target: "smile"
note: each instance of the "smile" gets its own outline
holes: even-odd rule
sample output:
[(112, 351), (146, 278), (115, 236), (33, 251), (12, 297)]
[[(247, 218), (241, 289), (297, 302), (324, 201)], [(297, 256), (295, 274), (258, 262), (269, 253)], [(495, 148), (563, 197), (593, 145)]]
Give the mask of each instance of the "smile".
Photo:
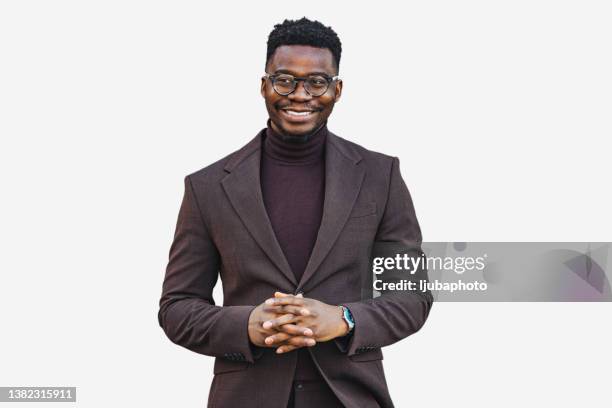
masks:
[(301, 111), (287, 110), (283, 110), (283, 112), (291, 116), (300, 117), (306, 117), (314, 113), (314, 111)]
[(315, 119), (315, 114), (319, 111), (315, 110), (298, 111), (289, 109), (280, 109), (281, 117), (283, 117), (285, 121), (296, 124), (301, 123), (309, 123)]

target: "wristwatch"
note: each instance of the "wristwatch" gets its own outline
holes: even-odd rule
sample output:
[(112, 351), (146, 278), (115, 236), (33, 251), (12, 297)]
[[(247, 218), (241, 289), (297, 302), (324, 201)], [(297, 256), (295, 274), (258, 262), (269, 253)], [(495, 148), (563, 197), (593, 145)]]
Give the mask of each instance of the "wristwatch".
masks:
[(344, 306), (339, 306), (342, 308), (343, 316), (343, 320), (347, 323), (349, 330), (347, 334), (351, 333), (355, 325), (355, 323), (352, 314), (348, 308)]

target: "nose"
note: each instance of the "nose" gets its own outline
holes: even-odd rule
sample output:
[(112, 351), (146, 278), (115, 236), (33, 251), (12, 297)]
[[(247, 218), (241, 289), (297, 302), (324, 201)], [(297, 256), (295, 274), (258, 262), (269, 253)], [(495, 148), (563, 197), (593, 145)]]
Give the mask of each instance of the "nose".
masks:
[(309, 100), (313, 98), (312, 97), (311, 95), (307, 93), (304, 87), (305, 85), (305, 81), (301, 80), (299, 80), (296, 86), (296, 89), (290, 94), (288, 96), (290, 100), (299, 101)]

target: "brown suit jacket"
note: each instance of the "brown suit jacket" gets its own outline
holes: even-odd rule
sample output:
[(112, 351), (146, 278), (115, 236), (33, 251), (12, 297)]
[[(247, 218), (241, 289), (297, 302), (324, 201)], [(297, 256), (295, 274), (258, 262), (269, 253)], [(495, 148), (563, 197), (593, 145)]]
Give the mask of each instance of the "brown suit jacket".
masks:
[[(265, 209), (260, 186), (260, 163), (263, 130), (244, 147), (215, 163), (185, 178), (185, 189), (160, 300), (159, 323), (171, 341), (198, 353), (216, 357), (208, 404), (214, 408), (285, 408), (290, 393), (297, 353), (275, 354), (273, 350), (250, 346), (247, 330), (249, 315), (253, 308), (278, 291), (296, 293), (331, 304), (347, 306), (352, 312), (356, 325), (349, 342), (343, 348), (341, 340), (320, 343), (309, 349), (315, 363), (333, 391), (347, 408), (393, 407), (383, 372), (381, 349), (418, 331), (426, 320), (433, 300), (429, 294), (396, 291), (371, 299), (371, 255), (376, 243), (391, 243), (410, 251), (420, 251), (421, 235), (410, 195), (400, 174), (398, 159), (367, 150), (329, 132), (326, 144), (326, 171), (324, 211), (317, 239), (302, 279), (297, 281), (276, 239)], [(223, 306), (216, 306), (211, 293), (220, 275), (224, 297)], [(387, 280), (400, 279), (389, 274)]]

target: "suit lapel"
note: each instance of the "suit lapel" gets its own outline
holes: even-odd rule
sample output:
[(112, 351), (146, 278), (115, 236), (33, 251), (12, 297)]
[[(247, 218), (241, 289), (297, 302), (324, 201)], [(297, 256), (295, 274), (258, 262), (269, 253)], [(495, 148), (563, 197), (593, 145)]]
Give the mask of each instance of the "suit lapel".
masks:
[(364, 166), (359, 166), (360, 157), (356, 152), (346, 149), (341, 139), (329, 132), (326, 146), (325, 171), (325, 194), (323, 215), (316, 242), (306, 268), (298, 286), (297, 291), (301, 290), (307, 282), (314, 274), (333, 246), (346, 222), (355, 202), (361, 187), (365, 173)]
[(224, 168), (230, 172), (222, 181), (222, 185), (233, 207), (245, 226), (262, 249), (286, 277), (296, 286), (297, 281), (287, 261), (277, 240), (266, 211), (261, 190), (260, 171), (261, 133), (235, 155)]

